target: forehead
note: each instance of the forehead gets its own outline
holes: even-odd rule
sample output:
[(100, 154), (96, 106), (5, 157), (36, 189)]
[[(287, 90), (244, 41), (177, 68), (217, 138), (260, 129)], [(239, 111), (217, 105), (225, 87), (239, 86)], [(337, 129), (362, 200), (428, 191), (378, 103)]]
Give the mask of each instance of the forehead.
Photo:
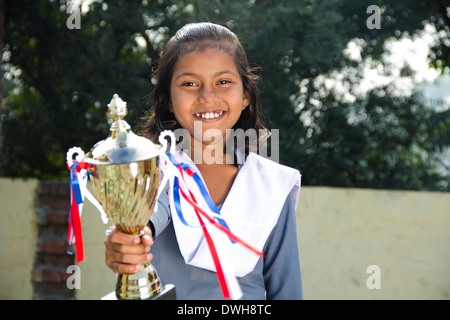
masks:
[(185, 41), (180, 43), (182, 55), (180, 56), (184, 56), (184, 55), (194, 51), (201, 51), (209, 49), (217, 49), (229, 54), (234, 57), (236, 50), (236, 43), (228, 39), (220, 39), (222, 40), (214, 39), (204, 39), (198, 40), (196, 39), (191, 41)]
[(212, 47), (205, 47), (205, 48), (193, 50), (185, 54), (178, 59), (175, 65), (173, 74), (174, 78), (179, 77), (180, 73), (203, 74), (214, 74), (228, 69), (238, 75), (239, 73), (237, 66), (236, 67), (234, 56), (218, 48)]

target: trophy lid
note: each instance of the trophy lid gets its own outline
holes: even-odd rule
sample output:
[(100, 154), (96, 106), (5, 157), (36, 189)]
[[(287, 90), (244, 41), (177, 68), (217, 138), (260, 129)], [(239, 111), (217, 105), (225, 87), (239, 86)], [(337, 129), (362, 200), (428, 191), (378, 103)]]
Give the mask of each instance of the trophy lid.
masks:
[(114, 120), (110, 128), (110, 134), (108, 138), (97, 143), (86, 156), (85, 161), (96, 165), (101, 165), (122, 164), (146, 160), (159, 155), (160, 146), (143, 137), (137, 135), (132, 132), (128, 123), (123, 119), (127, 113), (127, 108), (126, 103), (116, 93), (108, 105), (108, 116)]

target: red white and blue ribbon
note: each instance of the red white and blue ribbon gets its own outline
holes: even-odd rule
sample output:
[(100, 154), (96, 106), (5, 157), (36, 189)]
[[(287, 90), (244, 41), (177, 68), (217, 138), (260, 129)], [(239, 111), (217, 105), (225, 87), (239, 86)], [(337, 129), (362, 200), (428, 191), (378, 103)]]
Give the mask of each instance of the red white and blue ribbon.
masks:
[(69, 223), (68, 241), (69, 243), (69, 253), (73, 244), (75, 244), (76, 256), (76, 262), (78, 263), (84, 260), (84, 253), (82, 233), (81, 216), (82, 213), (83, 197), (80, 184), (84, 182), (79, 181), (83, 179), (82, 174), (85, 175), (89, 166), (84, 162), (74, 161), (71, 165), (67, 164), (70, 172), (70, 185), (71, 205)]
[[(231, 230), (212, 199), (200, 176), (187, 164), (176, 160), (174, 156), (175, 150), (175, 139), (172, 131), (163, 131), (160, 136), (159, 141), (163, 146), (161, 150), (167, 150), (167, 143), (166, 136), (171, 137), (171, 150), (166, 153), (162, 151), (160, 155), (160, 164), (164, 171), (164, 175), (159, 188), (157, 198), (161, 194), (166, 183), (171, 180), (173, 199), (171, 203), (177, 216), (184, 226), (192, 228), (201, 228), (210, 253), (222, 292), (225, 299), (240, 299), (242, 293), (227, 251), (227, 246), (223, 245), (224, 240), (239, 244), (258, 256), (262, 256), (263, 252), (256, 249), (234, 234)], [(79, 148), (71, 148), (67, 154), (67, 164), (70, 174), (71, 210), (70, 214), (68, 239), (70, 246), (75, 245), (77, 256), (77, 263), (84, 260), (84, 254), (81, 224), (81, 217), (84, 196), (88, 198), (93, 205), (100, 211), (104, 224), (107, 219), (102, 207), (86, 188), (87, 178), (87, 171), (91, 165), (84, 162), (84, 152)], [(181, 202), (187, 203), (194, 210), (187, 212), (183, 212)], [(198, 221), (198, 225), (193, 225), (187, 221), (193, 221), (193, 217)], [(193, 212), (195, 216), (186, 219), (185, 215)], [(78, 154), (75, 161), (73, 161), (73, 154)], [(194, 194), (195, 193), (203, 199), (197, 199)]]
[[(103, 222), (107, 223), (106, 215), (101, 206), (86, 188), (88, 176), (88, 170), (92, 167), (96, 168), (94, 165), (84, 162), (84, 152), (79, 148), (75, 147), (68, 150), (66, 157), (66, 162), (70, 175), (69, 183), (71, 200), (70, 199), (71, 207), (70, 211), (68, 237), (67, 240), (69, 244), (68, 254), (72, 254), (71, 249), (75, 244), (76, 258), (76, 262), (79, 263), (85, 260), (83, 241), (81, 218), (83, 209), (83, 205), (85, 196), (100, 212)], [(72, 157), (76, 154), (75, 161)]]
[[(217, 233), (224, 233), (232, 243), (238, 243), (259, 256), (263, 255), (263, 252), (256, 249), (235, 235), (228, 226), (224, 218), (220, 216), (219, 210), (210, 196), (208, 191), (199, 175), (187, 164), (182, 162), (177, 162), (173, 154), (174, 150), (174, 138), (171, 132), (163, 132), (160, 137), (160, 141), (163, 145), (163, 151), (167, 148), (165, 139), (161, 139), (161, 136), (167, 135), (171, 136), (172, 143), (170, 152), (161, 155), (166, 179), (172, 179), (173, 191), (173, 205), (176, 213), (182, 224), (188, 227), (195, 228), (201, 227), (203, 232), (204, 238), (208, 246), (222, 292), (225, 299), (238, 299), (242, 296), (242, 292), (238, 283), (232, 267), (229, 263), (225, 246), (221, 245), (224, 238)], [(193, 225), (187, 222), (193, 219), (186, 219), (181, 204), (182, 201), (186, 201), (193, 209), (200, 225)], [(193, 187), (197, 188), (208, 207), (201, 207), (193, 192)], [(162, 184), (161, 189), (165, 186)], [(208, 228), (210, 226), (215, 228)]]

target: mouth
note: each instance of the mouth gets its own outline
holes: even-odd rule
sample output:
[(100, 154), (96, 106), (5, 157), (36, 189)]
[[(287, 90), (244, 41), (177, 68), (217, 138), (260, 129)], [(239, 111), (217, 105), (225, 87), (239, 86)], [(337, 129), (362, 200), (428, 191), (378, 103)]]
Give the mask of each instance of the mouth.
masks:
[(211, 111), (200, 113), (195, 113), (195, 116), (203, 120), (214, 120), (219, 118), (226, 112), (222, 110), (219, 111)]

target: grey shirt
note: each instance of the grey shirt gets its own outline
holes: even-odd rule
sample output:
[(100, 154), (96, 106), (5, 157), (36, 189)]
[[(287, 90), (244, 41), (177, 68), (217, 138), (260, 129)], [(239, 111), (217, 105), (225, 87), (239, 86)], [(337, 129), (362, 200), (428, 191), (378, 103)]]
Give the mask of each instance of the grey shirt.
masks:
[[(296, 230), (295, 205), (293, 199), (290, 194), (286, 200), (277, 222), (263, 248), (264, 256), (260, 257), (253, 271), (243, 277), (237, 278), (243, 293), (243, 300), (291, 300), (302, 299), (302, 284)], [(155, 235), (155, 240), (151, 250), (153, 257), (152, 263), (155, 267), (163, 284), (174, 284), (176, 288), (177, 300), (218, 300), (223, 299), (221, 290), (216, 273), (186, 264), (179, 249), (173, 225), (170, 216), (169, 202), (167, 192), (163, 191), (158, 202), (158, 211), (153, 214), (150, 220), (153, 224)]]

